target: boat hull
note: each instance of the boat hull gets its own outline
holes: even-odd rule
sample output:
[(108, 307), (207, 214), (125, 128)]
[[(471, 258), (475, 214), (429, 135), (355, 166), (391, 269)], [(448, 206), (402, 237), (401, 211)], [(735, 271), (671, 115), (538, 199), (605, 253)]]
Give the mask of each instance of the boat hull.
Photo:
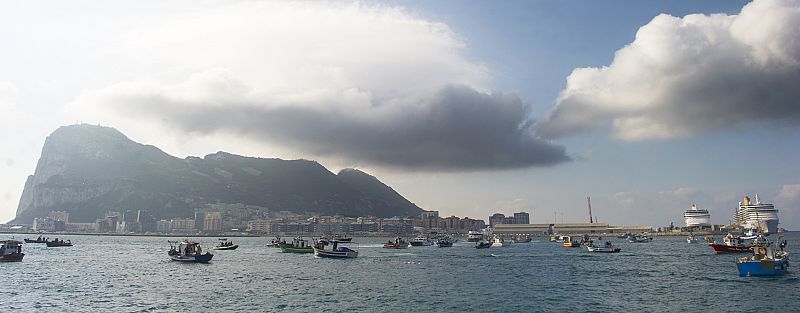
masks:
[(752, 247), (748, 246), (732, 246), (721, 244), (710, 243), (709, 246), (714, 250), (716, 254), (733, 253), (752, 253)]
[(491, 246), (494, 244), (490, 243), (478, 243), (478, 245), (476, 245), (476, 249), (481, 249), (493, 247)]
[(774, 276), (783, 274), (787, 270), (789, 265), (787, 259), (783, 259), (781, 260), (753, 260), (747, 261), (737, 260), (737, 267), (740, 276)]
[(192, 256), (170, 255), (170, 258), (174, 261), (189, 263), (206, 263), (210, 262), (214, 255), (210, 254), (202, 254), (204, 255)]
[(70, 243), (60, 243), (50, 242), (46, 242), (47, 247), (70, 247), (73, 245)]
[(616, 253), (621, 252), (621, 249), (619, 248), (613, 248), (597, 247), (593, 247), (589, 246), (587, 248), (589, 252), (600, 253)]
[(314, 251), (313, 247), (297, 247), (283, 246), (280, 248), (282, 253), (313, 253)]
[(383, 248), (388, 249), (405, 249), (409, 246), (405, 245), (389, 244), (385, 244), (384, 243)]
[(21, 262), (25, 254), (23, 253), (11, 253), (13, 254), (8, 254), (0, 256), (0, 262)]
[(433, 244), (432, 242), (428, 241), (410, 241), (411, 246), (432, 246)]
[(46, 241), (42, 240), (26, 239), (24, 239), (24, 242), (27, 243), (46, 243)]
[(453, 245), (453, 243), (451, 242), (439, 242), (437, 243), (438, 247), (452, 247)]
[(352, 250), (344, 251), (328, 250), (318, 249), (314, 248), (314, 254), (316, 257), (325, 258), (356, 258), (358, 255), (358, 251)]
[(234, 250), (238, 248), (240, 246), (238, 245), (231, 245), (233, 246), (229, 246), (219, 247), (220, 246), (213, 248), (216, 250)]
[(576, 248), (581, 246), (580, 243), (572, 242), (566, 242), (562, 244), (564, 248), (565, 247), (572, 248)]

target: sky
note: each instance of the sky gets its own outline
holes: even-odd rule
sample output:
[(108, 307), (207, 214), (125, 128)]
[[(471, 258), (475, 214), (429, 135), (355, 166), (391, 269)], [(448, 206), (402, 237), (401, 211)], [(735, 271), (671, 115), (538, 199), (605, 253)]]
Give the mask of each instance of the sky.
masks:
[(682, 225), (682, 212), (693, 204), (710, 209), (713, 223), (728, 223), (740, 198), (758, 193), (763, 201), (777, 204), (782, 228), (800, 229), (800, 131), (800, 1), (525, 1), (481, 2), (421, 1), (299, 2), (263, 1), (150, 1), (0, 2), (0, 113), (0, 222), (13, 219), (26, 177), (34, 172), (45, 137), (59, 126), (85, 122), (115, 127), (135, 141), (156, 146), (178, 158), (224, 151), (248, 156), (314, 159), (334, 171), (353, 166), (376, 176), (421, 207), (448, 215), (486, 219), (492, 213), (530, 212), (532, 223), (588, 222), (586, 196), (598, 221), (618, 225)]

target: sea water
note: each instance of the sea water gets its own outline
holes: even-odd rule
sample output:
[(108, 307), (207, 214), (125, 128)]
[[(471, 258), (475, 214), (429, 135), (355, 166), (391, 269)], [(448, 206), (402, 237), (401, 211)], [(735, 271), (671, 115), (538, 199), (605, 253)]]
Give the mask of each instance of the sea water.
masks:
[[(24, 244), (24, 261), (16, 263), (0, 263), (3, 277), (0, 286), (0, 311), (12, 310), (50, 312), (249, 311), (290, 311), (431, 312), (579, 312), (648, 311), (797, 312), (800, 308), (800, 266), (790, 266), (788, 274), (777, 277), (739, 277), (734, 259), (742, 254), (716, 254), (704, 243), (688, 244), (684, 237), (656, 237), (651, 243), (629, 243), (621, 239), (606, 237), (623, 251), (616, 254), (589, 253), (583, 248), (565, 248), (541, 236), (526, 244), (509, 244), (501, 248), (475, 249), (474, 244), (462, 240), (450, 248), (422, 247), (394, 250), (381, 248), (387, 238), (356, 238), (350, 246), (359, 250), (358, 259), (319, 259), (310, 254), (291, 254), (267, 247), (270, 237), (228, 238), (241, 246), (237, 250), (216, 252), (210, 264), (188, 264), (170, 261), (168, 241), (183, 238), (124, 236), (57, 236), (74, 242), (74, 247), (47, 248), (44, 244)], [(800, 258), (800, 233), (786, 233), (787, 249)], [(209, 250), (216, 244), (216, 238), (193, 238)], [(1, 234), (0, 238), (32, 238), (36, 236)]]

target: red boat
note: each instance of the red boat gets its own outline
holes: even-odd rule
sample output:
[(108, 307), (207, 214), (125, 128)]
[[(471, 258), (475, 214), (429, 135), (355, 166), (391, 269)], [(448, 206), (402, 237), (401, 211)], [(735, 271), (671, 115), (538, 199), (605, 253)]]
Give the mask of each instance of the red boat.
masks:
[(745, 241), (755, 239), (755, 236), (747, 237), (735, 237), (729, 234), (723, 238), (724, 244), (719, 244), (715, 242), (709, 244), (714, 251), (718, 254), (725, 253), (748, 253), (752, 252), (752, 244), (746, 244)]
[(383, 245), (383, 248), (390, 249), (405, 249), (409, 246), (408, 242), (398, 237), (393, 241), (390, 241)]
[(22, 251), (22, 242), (14, 240), (7, 240), (5, 241), (0, 241), (0, 262), (21, 262), (25, 254)]
[(719, 254), (724, 253), (745, 253), (752, 252), (752, 247), (744, 245), (738, 246), (740, 245), (729, 246), (724, 244), (710, 243), (709, 246), (714, 249), (715, 253)]

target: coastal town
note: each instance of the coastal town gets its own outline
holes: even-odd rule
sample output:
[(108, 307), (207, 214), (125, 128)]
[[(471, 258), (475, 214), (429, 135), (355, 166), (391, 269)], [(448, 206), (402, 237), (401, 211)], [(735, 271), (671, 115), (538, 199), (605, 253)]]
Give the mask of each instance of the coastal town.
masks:
[[(273, 212), (263, 207), (240, 205), (218, 205), (211, 208), (195, 210), (194, 217), (155, 219), (151, 211), (143, 210), (110, 211), (93, 222), (76, 222), (70, 220), (70, 211), (51, 211), (47, 216), (34, 218), (32, 225), (20, 225), (8, 224), (0, 225), (0, 232), (139, 235), (276, 236), (298, 235), (307, 236), (320, 236), (326, 234), (347, 234), (353, 236), (407, 236), (420, 233), (446, 233), (458, 236), (465, 236), (471, 231), (481, 231), (504, 235), (547, 236), (555, 234), (606, 234), (649, 233), (654, 235), (723, 234), (730, 232), (741, 233), (744, 228), (752, 228), (744, 222), (730, 225), (720, 225), (712, 224), (707, 210), (698, 208), (694, 205), (684, 213), (685, 225), (656, 227), (645, 225), (612, 225), (595, 221), (589, 212), (589, 223), (551, 223), (531, 221), (529, 212), (517, 212), (507, 216), (502, 213), (494, 213), (486, 220), (455, 216), (441, 217), (438, 211), (423, 211), (419, 216), (412, 216), (381, 218), (372, 216), (356, 217), (337, 215), (299, 214), (287, 211)], [(749, 198), (745, 197), (746, 204), (739, 203), (740, 207), (750, 207)], [(777, 232), (775, 224), (766, 226)], [(738, 219), (748, 218), (742, 212)], [(767, 206), (766, 210), (775, 210)]]

